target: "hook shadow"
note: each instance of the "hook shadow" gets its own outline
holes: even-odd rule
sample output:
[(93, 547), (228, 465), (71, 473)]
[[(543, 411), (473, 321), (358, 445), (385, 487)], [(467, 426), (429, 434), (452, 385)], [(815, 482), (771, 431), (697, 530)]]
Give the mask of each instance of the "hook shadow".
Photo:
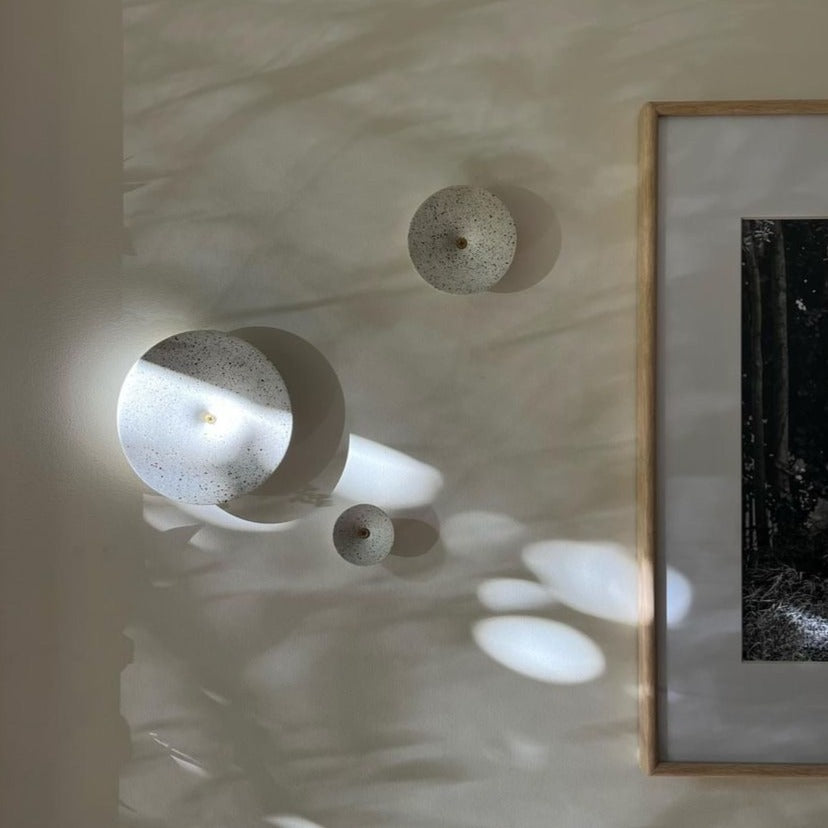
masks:
[(517, 245), (513, 262), (504, 277), (489, 290), (495, 293), (511, 293), (523, 291), (539, 283), (551, 272), (559, 256), (561, 248), (561, 228), (554, 209), (549, 203), (535, 193), (522, 187), (507, 185), (495, 185), (487, 188), (502, 200), (512, 215), (517, 228)]
[(345, 400), (341, 385), (331, 365), (321, 352), (304, 339), (287, 331), (269, 327), (249, 327), (231, 331), (233, 335), (243, 339), (264, 353), (276, 367), (286, 383), (291, 402), (293, 418), (293, 431), (285, 458), (269, 479), (252, 493), (229, 502), (222, 507), (229, 513), (247, 520), (265, 523), (279, 523), (298, 518), (312, 509), (329, 504), (331, 492), (339, 480), (348, 454), (349, 437), (345, 427)]
[(413, 512), (401, 512), (391, 517), (395, 532), (394, 547), (382, 565), (393, 574), (402, 578), (416, 578), (426, 576), (443, 565), (446, 558), (445, 548), (439, 542), (439, 519), (431, 507)]

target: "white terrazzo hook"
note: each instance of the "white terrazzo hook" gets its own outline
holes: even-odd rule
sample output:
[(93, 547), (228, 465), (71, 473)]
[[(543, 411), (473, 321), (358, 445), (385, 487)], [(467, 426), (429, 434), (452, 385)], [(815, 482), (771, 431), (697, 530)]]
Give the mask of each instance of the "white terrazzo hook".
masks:
[(370, 504), (360, 504), (347, 509), (341, 513), (336, 522), (333, 531), (333, 539), (334, 545), (341, 557), (350, 563), (361, 566), (366, 566), (379, 563), (387, 557), (394, 544), (394, 526), (389, 516), (382, 509)]
[(290, 401), (285, 383), (273, 364), (257, 349), (241, 339), (217, 331), (197, 330), (173, 335), (148, 350), (128, 372), (120, 392), (117, 415), (118, 436), (127, 459), (136, 474), (151, 488), (170, 499), (191, 504), (214, 505), (253, 491), (271, 476), (286, 454), (293, 427)]
[(459, 294), (482, 293), (495, 285), (507, 272), (514, 258), (517, 241), (516, 225), (507, 207), (497, 196), (482, 188), (467, 186), (451, 186), (435, 193), (420, 205), (410, 223), (408, 238), (409, 254), (416, 269), (425, 281), (441, 291)]

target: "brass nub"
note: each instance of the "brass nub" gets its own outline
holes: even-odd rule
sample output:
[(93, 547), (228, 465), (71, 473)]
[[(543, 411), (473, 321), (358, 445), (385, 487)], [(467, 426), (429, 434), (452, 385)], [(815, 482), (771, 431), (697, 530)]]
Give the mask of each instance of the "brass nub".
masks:
[(360, 527), (357, 531), (357, 536), (363, 539), (367, 539), (371, 535), (370, 530), (366, 527)]
[(467, 248), (468, 242), (466, 238), (461, 236), (456, 239), (455, 242), (457, 248), (462, 250)]
[(203, 421), (208, 424), (215, 424), (217, 420), (216, 416), (209, 412), (203, 412), (202, 417)]

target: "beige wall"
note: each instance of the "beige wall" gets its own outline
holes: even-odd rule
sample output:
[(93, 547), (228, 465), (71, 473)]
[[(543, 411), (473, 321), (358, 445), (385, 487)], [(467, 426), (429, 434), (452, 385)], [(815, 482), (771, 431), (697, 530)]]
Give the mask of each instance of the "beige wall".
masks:
[[(124, 624), (135, 643), (135, 661), (123, 672), (121, 708), (131, 727), (133, 759), (122, 772), (124, 826), (290, 825), (288, 815), (328, 828), (376, 826), (734, 826), (820, 825), (828, 799), (820, 782), (645, 779), (636, 768), (635, 628), (599, 602), (541, 607), (520, 614), (556, 621), (592, 640), (607, 661), (601, 676), (579, 685), (534, 681), (491, 660), (474, 642), (475, 623), (497, 615), (480, 603), (478, 586), (500, 576), (535, 582), (523, 552), (527, 544), (572, 539), (592, 544), (594, 594), (600, 597), (633, 543), (635, 117), (647, 99), (825, 97), (827, 5), (821, 2), (531, 2), (348, 0), (134, 2), (125, 5), (124, 147), (121, 143), (121, 21), (116, 7), (100, 0), (48, 4), (18, 0), (1, 11), (3, 336), (2, 723), (1, 824), (106, 826), (116, 820), (118, 756), (123, 737), (117, 711)], [(350, 432), (368, 439), (396, 474), (383, 491), (441, 532), (433, 550), (366, 573), (346, 568), (326, 543), (337, 508), (367, 489), (365, 479), (339, 491), (285, 531), (264, 535), (215, 527), (209, 514), (186, 514), (145, 497), (120, 455), (113, 426), (119, 381), (132, 361), (153, 342), (180, 329), (279, 326), (310, 341), (329, 361), (343, 386)], [(460, 181), (497, 187), (514, 200), (535, 243), (524, 262), (526, 282), (552, 272), (526, 291), (466, 298), (441, 296), (422, 283), (407, 264), (404, 229), (416, 205), (434, 189)]]

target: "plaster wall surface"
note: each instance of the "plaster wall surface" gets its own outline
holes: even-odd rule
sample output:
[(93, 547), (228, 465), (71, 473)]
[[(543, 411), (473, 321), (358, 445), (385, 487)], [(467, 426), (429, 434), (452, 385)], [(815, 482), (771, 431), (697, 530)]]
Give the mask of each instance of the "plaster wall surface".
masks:
[[(3, 259), (3, 427), (0, 825), (173, 828), (268, 824), (291, 828), (716, 827), (822, 826), (828, 798), (819, 780), (645, 779), (636, 761), (635, 588), (628, 574), (634, 539), (634, 383), (636, 115), (650, 99), (825, 97), (827, 5), (821, 2), (625, 0), (408, 0), (185, 0), (112, 4), (97, 0), (3, 6), (0, 231)], [(136, 357), (166, 335), (193, 328), (234, 329), (277, 327), (309, 342), (337, 376), (344, 396), (350, 467), (332, 493), (309, 484), (278, 531), (255, 532), (217, 523), (215, 512), (176, 508), (144, 491), (120, 454), (113, 419), (120, 381)], [(419, 203), (436, 189), (459, 182), (489, 187), (511, 202), (523, 232), (520, 267), (500, 291), (469, 297), (438, 294), (414, 274), (404, 246), (408, 221)], [(407, 522), (408, 552), (371, 571), (350, 568), (334, 553), (329, 532), (341, 507), (371, 498)], [(576, 578), (555, 564), (568, 549), (583, 563)], [(536, 666), (514, 655), (522, 640)], [(504, 628), (512, 651), (497, 649)], [(518, 626), (492, 624), (515, 614)]]

